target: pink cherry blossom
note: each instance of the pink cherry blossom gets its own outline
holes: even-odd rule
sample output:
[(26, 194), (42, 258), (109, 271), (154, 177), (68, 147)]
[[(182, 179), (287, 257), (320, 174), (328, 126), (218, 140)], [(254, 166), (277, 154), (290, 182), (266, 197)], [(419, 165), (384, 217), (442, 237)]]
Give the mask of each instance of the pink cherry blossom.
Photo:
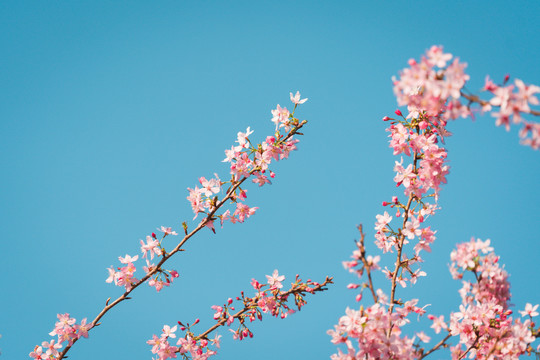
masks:
[(527, 316), (534, 317), (539, 315), (540, 314), (536, 311), (539, 305), (538, 304), (533, 307), (533, 305), (529, 303), (527, 303), (524, 311), (519, 311), (522, 316)]
[(171, 227), (167, 227), (161, 226), (161, 228), (156, 229), (164, 233), (164, 236), (171, 235), (178, 235), (175, 230), (173, 232)]
[(161, 256), (162, 254), (162, 250), (161, 250), (159, 241), (150, 236), (147, 236), (146, 239), (147, 240), (146, 244), (141, 240), (140, 239), (141, 246), (141, 250), (143, 253), (143, 258), (146, 258), (148, 251), (150, 254), (150, 259), (153, 259), (154, 255)]
[(308, 100), (307, 98), (300, 100), (300, 93), (298, 90), (294, 96), (293, 95), (291, 91), (290, 96), (290, 98), (292, 102), (296, 105), (302, 104), (306, 102)]
[(267, 275), (266, 276), (269, 285), (273, 288), (281, 289), (284, 286), (280, 283), (285, 279), (285, 276), (281, 275), (281, 277), (278, 273), (278, 270), (274, 270), (273, 274), (271, 276)]

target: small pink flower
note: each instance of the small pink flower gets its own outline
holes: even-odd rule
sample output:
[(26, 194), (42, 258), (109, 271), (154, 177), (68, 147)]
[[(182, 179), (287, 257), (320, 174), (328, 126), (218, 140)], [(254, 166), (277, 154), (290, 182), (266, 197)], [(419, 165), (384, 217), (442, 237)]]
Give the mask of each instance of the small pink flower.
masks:
[(533, 305), (529, 303), (527, 303), (524, 311), (518, 311), (521, 313), (522, 317), (527, 315), (531, 317), (534, 317), (539, 315), (540, 314), (536, 311), (539, 306), (538, 304), (533, 307)]
[(267, 281), (268, 279), (268, 284), (270, 285), (272, 289), (279, 289), (283, 287), (284, 286), (280, 283), (285, 279), (285, 276), (281, 275), (281, 277), (278, 273), (278, 271), (277, 269), (273, 272), (272, 276), (266, 275)]
[(300, 100), (300, 96), (301, 97), (299, 92), (298, 90), (294, 96), (293, 95), (291, 91), (290, 96), (290, 98), (292, 102), (296, 105), (302, 104), (306, 102), (309, 99), (307, 98)]
[(216, 334), (214, 338), (215, 339), (210, 339), (211, 343), (214, 345), (218, 348), (220, 348), (220, 338), (223, 336)]
[(161, 226), (161, 229), (158, 228), (158, 230), (164, 233), (164, 236), (171, 235), (178, 235), (174, 230), (173, 232), (171, 227), (167, 227)]
[(432, 339), (422, 331), (417, 333), (416, 334), (421, 341), (425, 343), (427, 343)]
[(134, 262), (138, 259), (138, 255), (132, 257), (126, 254), (125, 258), (119, 257), (119, 261), (124, 264), (129, 264)]
[(80, 337), (88, 338), (88, 331), (92, 328), (92, 324), (87, 324), (87, 318), (84, 318), (81, 322), (81, 324), (75, 326), (77, 331), (77, 338), (82, 338)]
[(176, 334), (175, 333), (177, 329), (177, 326), (171, 327), (165, 324), (162, 330), (163, 334), (161, 336), (162, 338), (166, 338), (168, 337), (172, 338), (176, 338)]

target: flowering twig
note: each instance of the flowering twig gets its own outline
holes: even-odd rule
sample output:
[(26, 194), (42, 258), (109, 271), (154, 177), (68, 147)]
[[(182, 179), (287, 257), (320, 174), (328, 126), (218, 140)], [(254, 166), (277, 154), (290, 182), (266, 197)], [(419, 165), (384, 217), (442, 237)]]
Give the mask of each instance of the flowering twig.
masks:
[(177, 326), (171, 327), (166, 324), (163, 328), (163, 333), (159, 337), (155, 335), (147, 343), (152, 346), (152, 353), (157, 354), (157, 360), (165, 360), (174, 356), (179, 352), (186, 360), (190, 355), (192, 360), (205, 360), (218, 352), (208, 347), (212, 344), (219, 348), (220, 334), (213, 339), (209, 339), (208, 335), (220, 327), (225, 326), (231, 326), (237, 319), (240, 324), (238, 330), (230, 330), (233, 334), (233, 338), (241, 340), (248, 337), (252, 337), (253, 333), (248, 328), (246, 324), (247, 320), (252, 321), (256, 319), (262, 320), (262, 313), (269, 313), (273, 316), (284, 318), (295, 311), (286, 304), (290, 295), (294, 296), (295, 305), (298, 310), (306, 303), (303, 297), (308, 293), (312, 294), (327, 290), (326, 285), (332, 284), (332, 278), (327, 276), (323, 283), (312, 282), (311, 279), (304, 283), (297, 275), (295, 281), (287, 291), (280, 291), (284, 277), (279, 275), (276, 270), (272, 276), (267, 276), (269, 285), (262, 285), (253, 278), (252, 285), (257, 292), (253, 298), (246, 297), (243, 292), (237, 300), (242, 302), (242, 308), (234, 314), (230, 312), (235, 310), (231, 297), (223, 306), (211, 306), (216, 312), (213, 317), (218, 322), (198, 335), (193, 334), (192, 327), (199, 323), (199, 318), (191, 325), (178, 322), (182, 331), (186, 331), (184, 337), (179, 338), (176, 345), (171, 345), (170, 340), (176, 338)]
[[(479, 95), (473, 94), (469, 94), (463, 91), (461, 91), (461, 96), (468, 100), (471, 103), (476, 103), (482, 106), (486, 106), (490, 105), (491, 107), (491, 103), (489, 101), (481, 99)], [(521, 112), (536, 116), (540, 116), (540, 111), (539, 111), (531, 109), (527, 110), (522, 110)]]

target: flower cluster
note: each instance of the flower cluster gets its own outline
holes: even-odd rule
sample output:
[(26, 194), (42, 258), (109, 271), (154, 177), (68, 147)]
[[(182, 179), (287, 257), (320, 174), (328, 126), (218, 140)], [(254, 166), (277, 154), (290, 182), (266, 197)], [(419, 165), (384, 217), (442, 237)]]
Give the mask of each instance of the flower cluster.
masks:
[[(144, 273), (151, 276), (147, 279), (149, 286), (154, 287), (159, 292), (165, 286), (169, 286), (176, 277), (180, 276), (176, 270), (166, 270), (152, 263), (147, 259), (153, 260), (154, 256), (158, 259), (166, 253), (161, 242), (169, 235), (178, 235), (178, 233), (171, 228), (162, 226), (158, 230), (164, 234), (159, 241), (155, 232), (146, 237), (146, 243), (142, 240), (140, 240), (141, 245), (140, 249), (143, 254), (143, 258), (146, 258), (146, 266), (143, 266)], [(116, 271), (112, 266), (108, 269), (109, 276), (106, 280), (107, 284), (114, 282), (115, 285), (125, 287), (126, 291), (131, 291), (134, 285), (141, 281), (133, 276), (137, 269), (134, 263), (139, 259), (138, 255), (133, 256), (127, 255), (124, 257), (119, 257), (119, 261), (126, 266), (118, 267)]]
[(242, 340), (249, 337), (253, 337), (252, 331), (248, 328), (248, 324), (256, 320), (262, 320), (263, 314), (267, 313), (275, 317), (285, 318), (296, 311), (287, 304), (290, 296), (294, 298), (295, 306), (299, 311), (306, 303), (304, 296), (308, 293), (313, 293), (326, 290), (325, 285), (332, 283), (332, 278), (326, 278), (322, 284), (308, 280), (304, 283), (297, 275), (295, 281), (287, 291), (279, 290), (284, 286), (280, 283), (286, 278), (275, 271), (271, 276), (267, 275), (267, 284), (262, 284), (253, 278), (251, 284), (257, 293), (252, 297), (246, 297), (243, 291), (240, 297), (235, 298), (242, 306), (237, 313), (231, 297), (222, 306), (214, 305), (210, 308), (215, 311), (213, 318), (217, 323), (198, 336), (193, 332), (192, 327), (200, 322), (198, 318), (192, 325), (178, 322), (180, 329), (186, 333), (176, 341), (177, 326), (172, 327), (165, 325), (160, 336), (154, 335), (146, 342), (152, 346), (151, 352), (157, 355), (157, 360), (165, 360), (171, 358), (176, 358), (179, 353), (184, 359), (205, 360), (218, 353), (214, 348), (210, 348), (211, 344), (219, 349), (221, 335), (216, 335), (211, 339), (207, 336), (222, 325), (230, 327), (237, 323), (236, 329), (229, 329), (234, 339)]
[(63, 348), (63, 343), (67, 342), (68, 346), (72, 346), (73, 342), (82, 337), (88, 338), (88, 331), (94, 326), (91, 324), (87, 324), (87, 318), (83, 319), (80, 324), (76, 324), (76, 319), (70, 317), (70, 314), (57, 314), (58, 320), (53, 331), (48, 334), (52, 336), (57, 336), (57, 340), (52, 339), (50, 342), (43, 341), (41, 346), (35, 346), (34, 350), (28, 355), (34, 359), (40, 359), (44, 360), (57, 359), (59, 355), (59, 349)]
[[(260, 187), (271, 182), (269, 178), (275, 178), (275, 173), (269, 169), (269, 165), (274, 161), (288, 158), (291, 151), (296, 150), (297, 139), (292, 137), (301, 123), (294, 115), (294, 110), (292, 113), (278, 104), (276, 109), (271, 111), (272, 115), (272, 122), (277, 126), (274, 134), (266, 137), (265, 141), (259, 144), (252, 144), (249, 137), (253, 132), (249, 126), (245, 132), (238, 132), (236, 145), (225, 151), (226, 157), (223, 161), (230, 164), (231, 181), (222, 182), (216, 173), (215, 178), (208, 180), (202, 176), (199, 180), (201, 187), (188, 188), (189, 194), (187, 198), (195, 215), (194, 219), (201, 213), (208, 215), (201, 223), (215, 232), (214, 223), (216, 219), (213, 215), (219, 206), (229, 198), (235, 203), (235, 207), (215, 216), (220, 219), (222, 226), (225, 221), (235, 222), (241, 222), (253, 215), (258, 208), (249, 206), (241, 202), (247, 198), (247, 191), (240, 188), (240, 184), (249, 178)], [(290, 94), (291, 101), (295, 104), (294, 109), (299, 105), (304, 103), (308, 99), (301, 99), (298, 91), (296, 95)], [(225, 185), (231, 183), (224, 200), (219, 201), (219, 196)], [(281, 134), (280, 129), (286, 130), (286, 134)]]
[(414, 59), (409, 60), (409, 67), (401, 71), (399, 79), (393, 78), (394, 90), (399, 106), (407, 105), (411, 117), (415, 117), (421, 112), (426, 112), (428, 116), (437, 116), (443, 113), (444, 120), (467, 116), (471, 113), (468, 108), (460, 103), (462, 89), (469, 77), (464, 71), (467, 65), (466, 63), (461, 63), (457, 57), (452, 61), (453, 56), (443, 52), (443, 48), (439, 46), (433, 46), (426, 53), (419, 62)]
[(453, 358), (458, 359), (467, 352), (479, 359), (517, 359), (526, 352), (535, 339), (533, 335), (534, 327), (532, 317), (536, 315), (531, 304), (521, 314), (531, 316), (523, 322), (519, 319), (513, 319), (509, 310), (510, 302), (510, 285), (507, 280), (508, 274), (499, 264), (499, 257), (494, 254), (489, 240), (485, 241), (472, 239), (469, 243), (459, 244), (457, 249), (451, 252), (451, 273), (455, 279), (462, 279), (465, 272), (474, 273), (475, 283), (463, 280), (463, 286), (460, 292), (462, 299), (459, 311), (451, 314), (450, 319), (449, 331), (454, 336), (459, 336), (459, 343), (451, 348)]
[[(535, 85), (527, 85), (522, 80), (516, 79), (513, 84), (507, 84), (510, 76), (506, 76), (502, 85), (495, 84), (488, 76), (485, 81), (484, 91), (488, 91), (493, 96), (488, 100), (483, 100), (478, 96), (463, 92), (465, 83), (469, 80), (469, 76), (465, 73), (466, 63), (462, 63), (450, 54), (444, 52), (442, 46), (432, 46), (419, 61), (413, 59), (409, 60), (409, 67), (401, 71), (399, 79), (393, 78), (394, 90), (399, 106), (408, 106), (409, 116), (414, 117), (420, 112), (424, 111), (430, 116), (441, 114), (444, 120), (470, 117), (477, 109), (470, 108), (473, 103), (481, 104), (481, 112), (491, 112), (492, 116), (496, 118), (496, 126), (504, 126), (509, 131), (511, 123), (522, 125), (519, 134), (522, 143), (535, 149), (540, 149), (540, 123), (530, 121), (523, 118), (524, 114), (540, 115), (539, 111), (532, 110), (530, 105), (540, 105), (539, 99), (534, 95), (540, 92), (540, 87)], [(499, 111), (491, 111), (496, 107)]]
[[(514, 84), (498, 86), (488, 77), (486, 77), (484, 90), (488, 91), (494, 95), (488, 102), (484, 102), (481, 110), (488, 111), (494, 106), (498, 107), (500, 111), (492, 112), (492, 116), (496, 118), (496, 126), (505, 126), (507, 132), (510, 128), (510, 123), (519, 124), (523, 125), (519, 133), (522, 144), (530, 146), (534, 149), (540, 149), (540, 123), (536, 123), (528, 121), (523, 118), (523, 114), (531, 113), (530, 105), (540, 105), (539, 99), (533, 95), (540, 92), (540, 87), (533, 85), (526, 85), (521, 79), (515, 79)], [(507, 76), (505, 83), (510, 79)]]
[[(410, 338), (402, 334), (401, 327), (410, 321), (406, 317), (411, 313), (422, 315), (426, 313), (424, 309), (416, 306), (418, 300), (414, 299), (405, 303), (393, 313), (383, 301), (381, 296), (381, 301), (366, 308), (361, 306), (359, 311), (347, 308), (345, 316), (341, 317), (334, 330), (329, 330), (328, 334), (332, 337), (333, 344), (345, 344), (347, 348), (346, 354), (339, 349), (337, 353), (332, 356), (332, 360), (345, 359), (416, 359), (417, 354), (414, 344), (415, 337)], [(422, 333), (416, 334), (422, 341), (429, 342), (429, 337)], [(358, 349), (354, 348), (353, 341), (355, 341)]]

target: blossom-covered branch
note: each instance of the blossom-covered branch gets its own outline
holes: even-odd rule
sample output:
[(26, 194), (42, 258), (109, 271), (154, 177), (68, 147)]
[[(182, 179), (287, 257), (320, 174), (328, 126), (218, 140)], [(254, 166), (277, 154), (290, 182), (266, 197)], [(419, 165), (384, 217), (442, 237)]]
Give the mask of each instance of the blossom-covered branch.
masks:
[(257, 293), (252, 297), (246, 297), (243, 291), (240, 296), (235, 299), (241, 303), (241, 309), (234, 313), (233, 299), (229, 298), (226, 303), (221, 306), (211, 306), (215, 313), (213, 317), (216, 323), (205, 331), (196, 336), (191, 327), (199, 323), (199, 318), (191, 325), (178, 322), (181, 330), (185, 331), (185, 335), (179, 338), (175, 346), (169, 342), (176, 337), (177, 326), (172, 327), (165, 325), (160, 336), (154, 335), (147, 343), (152, 346), (152, 353), (158, 356), (156, 360), (165, 360), (169, 358), (176, 358), (177, 353), (181, 354), (184, 359), (204, 360), (213, 355), (217, 354), (217, 350), (209, 348), (210, 344), (219, 349), (221, 335), (217, 335), (211, 340), (208, 335), (222, 326), (231, 326), (237, 321), (239, 327), (235, 330), (229, 329), (235, 339), (242, 340), (253, 335), (247, 324), (257, 320), (262, 320), (262, 314), (267, 313), (275, 317), (285, 318), (296, 311), (287, 304), (290, 296), (294, 297), (295, 306), (299, 311), (307, 302), (303, 299), (307, 293), (312, 294), (327, 290), (325, 286), (332, 283), (332, 278), (327, 277), (321, 284), (310, 280), (303, 282), (297, 275), (295, 281), (287, 291), (281, 291), (282, 282), (286, 278), (278, 274), (276, 269), (271, 276), (267, 275), (268, 283), (264, 285), (253, 279), (251, 284)]
[[(275, 173), (268, 168), (272, 161), (288, 158), (290, 152), (296, 149), (297, 140), (293, 135), (304, 135), (298, 131), (308, 122), (294, 117), (297, 106), (304, 103), (307, 99), (301, 99), (299, 91), (295, 95), (289, 94), (294, 106), (292, 113), (278, 105), (276, 110), (272, 110), (272, 121), (275, 125), (274, 134), (266, 137), (263, 143), (252, 145), (249, 136), (254, 132), (248, 127), (245, 133), (239, 131), (236, 145), (225, 151), (226, 157), (224, 161), (230, 164), (230, 181), (221, 181), (217, 175), (209, 180), (203, 177), (199, 178), (200, 188), (188, 189), (189, 193), (188, 199), (195, 214), (194, 221), (200, 213), (205, 216), (192, 231), (188, 231), (187, 223), (183, 222), (184, 237), (173, 249), (167, 251), (164, 240), (179, 234), (171, 228), (163, 226), (159, 229), (163, 234), (159, 240), (154, 232), (146, 237), (146, 242), (141, 240), (141, 251), (146, 259), (146, 266), (142, 266), (145, 274), (140, 280), (135, 277), (136, 268), (135, 263), (139, 259), (139, 255), (118, 257), (122, 265), (116, 269), (111, 266), (107, 282), (124, 288), (125, 292), (113, 301), (109, 298), (97, 316), (89, 323), (85, 317), (79, 324), (68, 314), (58, 314), (58, 321), (50, 335), (58, 338), (49, 342), (43, 342), (41, 346), (36, 345), (30, 357), (36, 359), (62, 359), (73, 345), (82, 337), (87, 337), (90, 330), (99, 325), (103, 316), (114, 307), (126, 300), (130, 299), (130, 294), (138, 287), (146, 282), (159, 292), (162, 288), (171, 284), (174, 279), (179, 276), (178, 271), (165, 269), (163, 265), (175, 254), (184, 250), (183, 246), (188, 240), (205, 227), (215, 232), (214, 220), (220, 219), (222, 227), (225, 220), (234, 223), (243, 222), (255, 213), (258, 207), (250, 207), (242, 202), (247, 198), (247, 190), (241, 187), (249, 178), (260, 187), (270, 182), (267, 175), (274, 179)], [(233, 208), (217, 213), (229, 204), (233, 204)], [(222, 192), (226, 193), (220, 200), (219, 196)], [(155, 256), (158, 263), (151, 263)], [(68, 343), (60, 352), (64, 342)]]

